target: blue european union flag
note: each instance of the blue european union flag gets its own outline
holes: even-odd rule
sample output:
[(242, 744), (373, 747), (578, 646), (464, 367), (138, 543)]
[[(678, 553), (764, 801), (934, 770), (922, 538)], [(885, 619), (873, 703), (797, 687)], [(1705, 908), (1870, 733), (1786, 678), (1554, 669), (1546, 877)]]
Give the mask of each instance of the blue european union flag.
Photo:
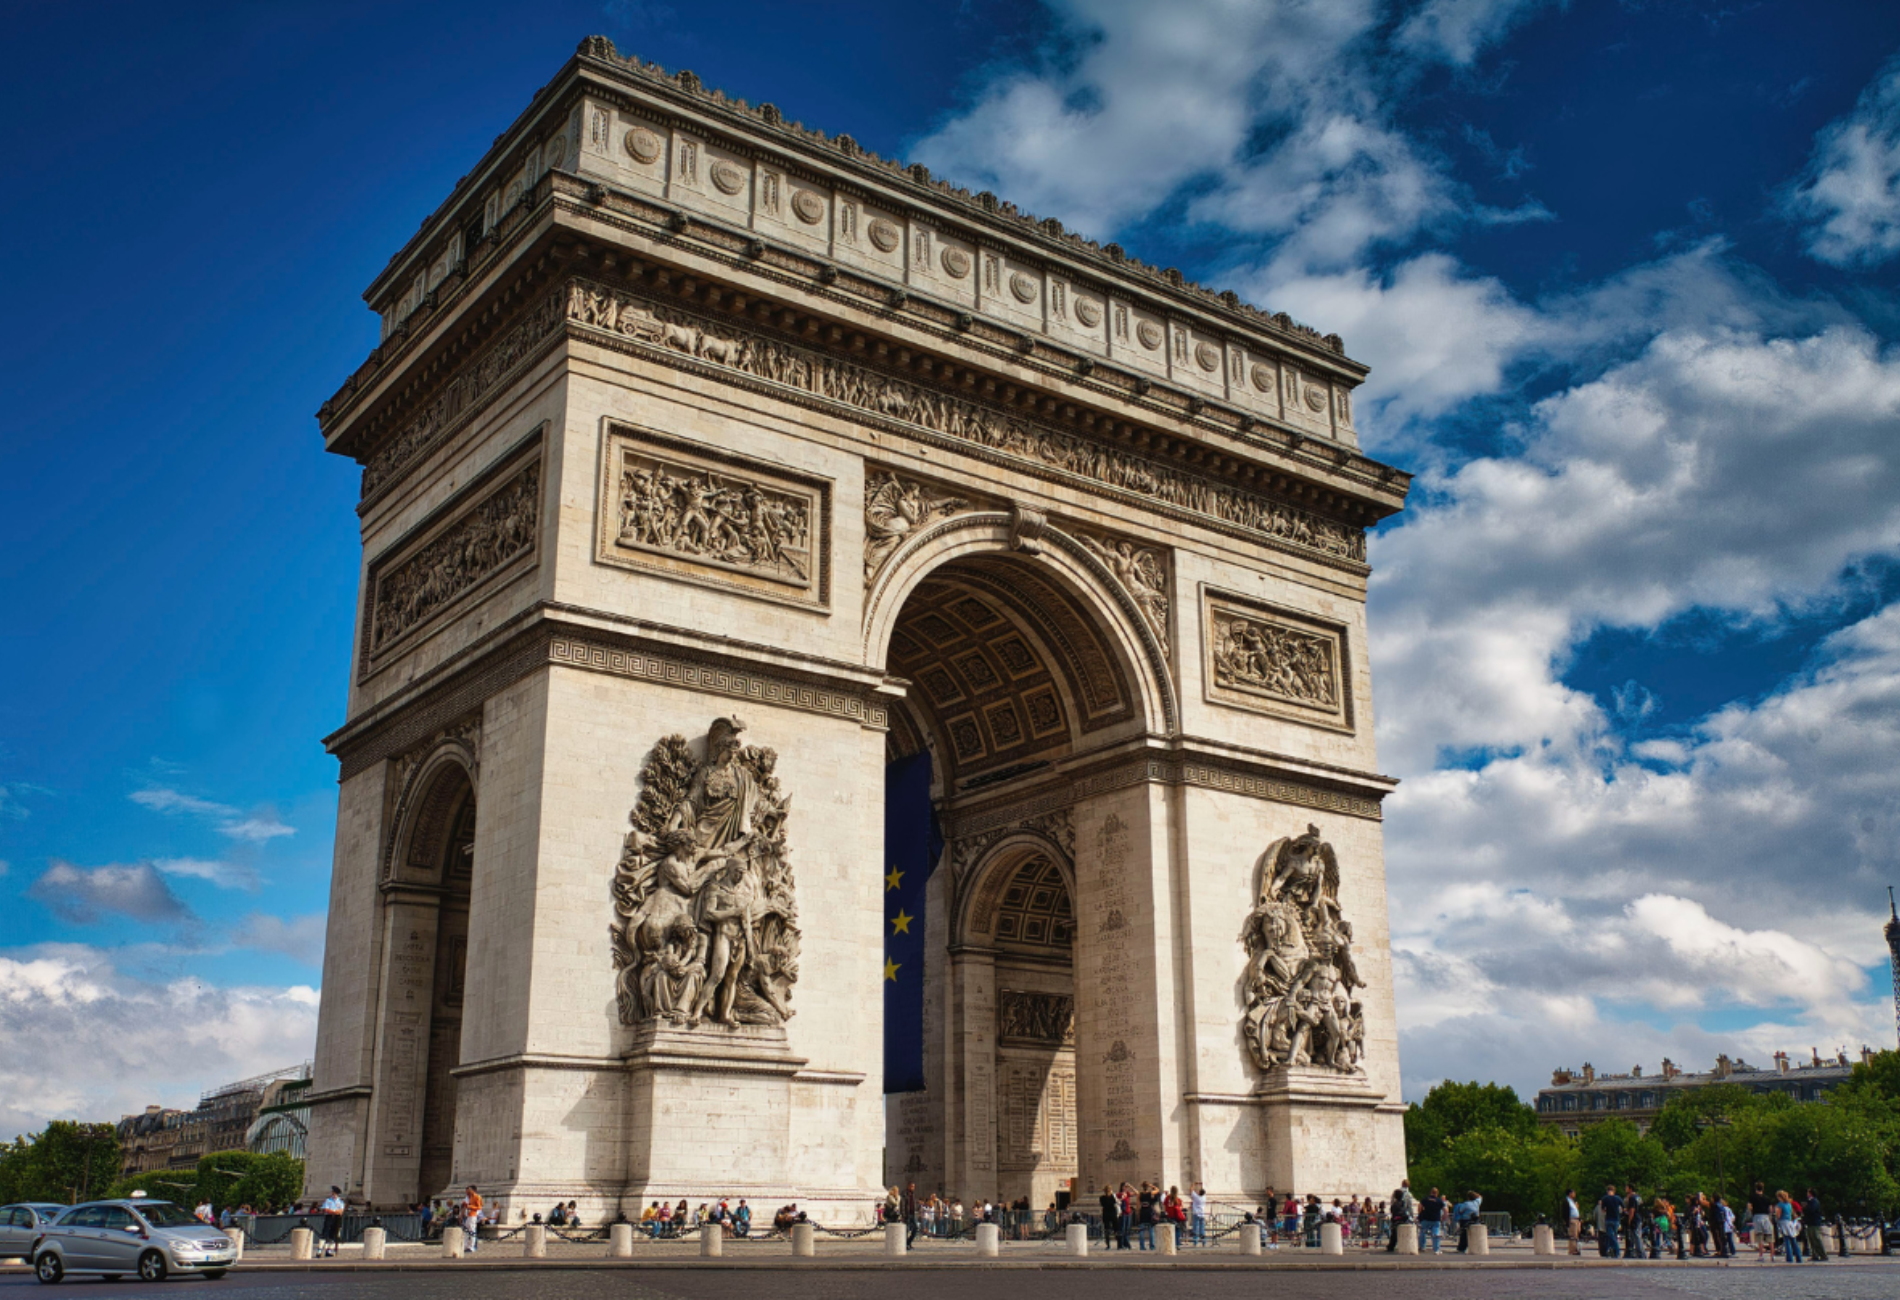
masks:
[(925, 751), (887, 765), (885, 786), (884, 941), (884, 1093), (916, 1092), (925, 1089), (923, 1022), (926, 884), (943, 850), (943, 840), (930, 795), (932, 768), (929, 752)]

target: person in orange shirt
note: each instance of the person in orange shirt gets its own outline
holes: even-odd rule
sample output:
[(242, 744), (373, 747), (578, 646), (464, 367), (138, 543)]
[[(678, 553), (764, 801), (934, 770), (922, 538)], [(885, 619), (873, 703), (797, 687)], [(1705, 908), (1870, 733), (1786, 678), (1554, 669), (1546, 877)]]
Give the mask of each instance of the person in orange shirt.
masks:
[(465, 1197), (461, 1207), (464, 1227), (464, 1253), (472, 1254), (476, 1252), (478, 1244), (479, 1230), (483, 1201), (475, 1185), (469, 1185), (466, 1189)]

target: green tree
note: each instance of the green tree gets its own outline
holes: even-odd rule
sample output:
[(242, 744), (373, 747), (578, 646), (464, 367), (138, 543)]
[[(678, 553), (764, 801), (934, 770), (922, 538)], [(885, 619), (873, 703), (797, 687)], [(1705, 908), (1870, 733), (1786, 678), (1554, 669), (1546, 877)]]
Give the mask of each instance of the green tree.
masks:
[(1620, 1188), (1626, 1183), (1633, 1183), (1643, 1192), (1655, 1188), (1671, 1168), (1670, 1153), (1659, 1140), (1642, 1135), (1633, 1123), (1622, 1119), (1608, 1119), (1583, 1127), (1578, 1144), (1578, 1156), (1575, 1170), (1580, 1195), (1592, 1200), (1601, 1195), (1607, 1184), (1614, 1183)]
[(34, 1200), (67, 1203), (100, 1197), (118, 1180), (123, 1157), (114, 1125), (55, 1121), (33, 1137), (19, 1137), (0, 1154), (0, 1201)]
[(1868, 1060), (1854, 1065), (1849, 1079), (1839, 1092), (1860, 1094), (1893, 1102), (1900, 1102), (1900, 1051), (1889, 1050), (1876, 1053)]
[(1537, 1128), (1534, 1110), (1519, 1099), (1514, 1089), (1504, 1084), (1444, 1081), (1432, 1088), (1422, 1103), (1409, 1107), (1404, 1116), (1408, 1163), (1434, 1155), (1461, 1136), (1485, 1128), (1497, 1128), (1520, 1139), (1528, 1139)]

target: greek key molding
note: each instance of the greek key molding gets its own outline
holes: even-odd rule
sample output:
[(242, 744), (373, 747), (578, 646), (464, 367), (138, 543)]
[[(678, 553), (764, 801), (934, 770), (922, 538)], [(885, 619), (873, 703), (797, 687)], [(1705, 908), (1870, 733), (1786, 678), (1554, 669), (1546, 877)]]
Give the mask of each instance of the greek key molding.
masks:
[(1382, 820), (1382, 805), (1379, 801), (1311, 785), (1194, 763), (1185, 763), (1180, 766), (1178, 780), (1182, 783), (1277, 802), (1292, 804), (1373, 820)]
[(547, 662), (710, 693), (832, 717), (848, 718), (870, 729), (887, 730), (889, 723), (888, 705), (864, 695), (842, 692), (770, 676), (638, 649), (614, 647), (567, 635), (557, 635), (550, 643)]
[(1101, 442), (1029, 422), (986, 405), (777, 340), (577, 277), (569, 283), (568, 318), (573, 325), (614, 339), (614, 345), (719, 378), (743, 377), (745, 387), (821, 409), (868, 413), (906, 432), (919, 429), (1001, 464), (1060, 481), (1078, 479), (1262, 544), (1364, 572), (1365, 531)]

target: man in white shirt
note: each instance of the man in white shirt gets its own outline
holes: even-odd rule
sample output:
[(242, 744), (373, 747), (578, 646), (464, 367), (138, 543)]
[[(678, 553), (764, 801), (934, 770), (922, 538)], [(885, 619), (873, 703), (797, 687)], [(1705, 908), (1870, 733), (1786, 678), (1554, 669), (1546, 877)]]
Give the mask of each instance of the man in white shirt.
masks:
[(1566, 1192), (1566, 1230), (1568, 1238), (1568, 1254), (1574, 1256), (1581, 1254), (1579, 1246), (1581, 1220), (1581, 1212), (1573, 1189)]
[(1198, 1246), (1207, 1246), (1206, 1227), (1207, 1200), (1204, 1186), (1197, 1181), (1190, 1192), (1191, 1243)]

